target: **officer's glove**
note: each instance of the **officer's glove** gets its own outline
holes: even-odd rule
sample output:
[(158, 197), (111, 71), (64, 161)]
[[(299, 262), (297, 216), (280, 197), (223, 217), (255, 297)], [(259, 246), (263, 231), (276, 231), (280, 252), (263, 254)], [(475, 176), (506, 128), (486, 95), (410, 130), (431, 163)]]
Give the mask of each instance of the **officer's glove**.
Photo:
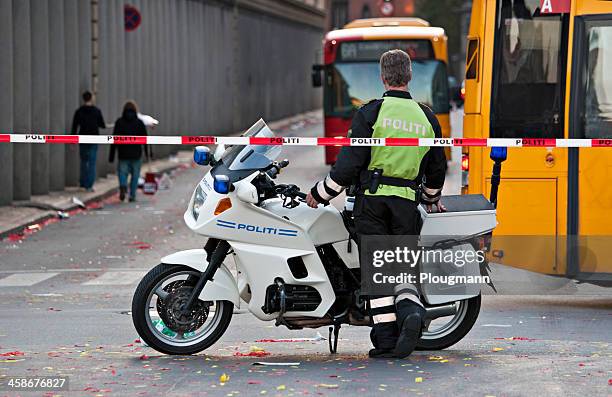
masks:
[(440, 202), (441, 193), (442, 189), (441, 188), (437, 189), (432, 189), (427, 187), (423, 185), (422, 187), (420, 201), (423, 205), (424, 204), (428, 212), (432, 212), (432, 206), (436, 207), (438, 212), (443, 212), (447, 210)]
[[(435, 204), (440, 200), (441, 192), (439, 189), (429, 189), (425, 187), (424, 186), (421, 196), (421, 201), (422, 203), (431, 205)], [(438, 192), (433, 194), (427, 192), (427, 190), (438, 190)]]
[(328, 205), (330, 200), (337, 196), (342, 192), (344, 188), (338, 184), (328, 175), (325, 179), (320, 181), (314, 185), (310, 192), (313, 198), (319, 203), (326, 205)]
[(326, 200), (319, 194), (318, 187), (319, 182), (312, 187), (310, 191), (310, 196), (315, 199), (317, 203), (322, 204), (326, 206), (329, 204), (329, 200)]

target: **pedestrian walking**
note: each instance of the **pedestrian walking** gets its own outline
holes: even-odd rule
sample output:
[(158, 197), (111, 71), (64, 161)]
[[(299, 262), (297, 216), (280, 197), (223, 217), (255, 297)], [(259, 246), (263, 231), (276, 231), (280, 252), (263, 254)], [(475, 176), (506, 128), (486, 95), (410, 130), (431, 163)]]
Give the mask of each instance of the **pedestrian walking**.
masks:
[[(88, 135), (99, 135), (99, 128), (107, 128), (101, 110), (95, 106), (95, 97), (91, 92), (85, 91), (82, 95), (84, 104), (76, 110), (73, 118), (71, 134)], [(97, 144), (79, 144), (80, 166), (80, 187), (90, 192), (93, 191), (93, 187), (96, 177)]]
[[(118, 145), (112, 144), (109, 155), (109, 162), (113, 163), (116, 151), (118, 156), (118, 163), (117, 170), (120, 190), (119, 197), (122, 202), (125, 198), (129, 188), (129, 201), (132, 202), (136, 200), (136, 195), (142, 162), (143, 151), (146, 158), (150, 158), (150, 151), (147, 145), (134, 145), (130, 144), (122, 145)], [(138, 117), (138, 106), (134, 101), (130, 100), (125, 103), (123, 109), (122, 116), (115, 122), (113, 135), (128, 136), (147, 136), (147, 130), (144, 124)]]

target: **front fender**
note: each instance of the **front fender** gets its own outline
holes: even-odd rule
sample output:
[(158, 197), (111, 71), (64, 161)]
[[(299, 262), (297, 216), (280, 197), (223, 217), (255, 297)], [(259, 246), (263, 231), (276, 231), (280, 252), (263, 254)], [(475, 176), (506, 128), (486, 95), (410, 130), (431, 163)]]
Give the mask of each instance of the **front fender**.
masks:
[[(234, 277), (228, 268), (223, 263), (215, 274), (212, 280), (207, 282), (204, 288), (198, 298), (205, 301), (216, 300), (226, 300), (232, 302), (237, 309), (240, 305), (240, 299), (237, 285)], [(202, 249), (192, 249), (190, 250), (180, 251), (162, 258), (161, 262), (165, 264), (178, 265), (183, 265), (194, 269), (200, 272), (205, 271), (209, 264), (206, 258), (206, 252)]]

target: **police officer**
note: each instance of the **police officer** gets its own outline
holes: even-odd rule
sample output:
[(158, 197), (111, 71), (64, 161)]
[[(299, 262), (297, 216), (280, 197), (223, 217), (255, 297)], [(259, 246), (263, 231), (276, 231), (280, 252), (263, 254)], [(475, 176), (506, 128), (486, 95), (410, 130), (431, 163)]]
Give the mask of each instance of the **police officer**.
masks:
[[(417, 201), (424, 203), (430, 212), (435, 205), (438, 211), (445, 211), (439, 200), (444, 181), (446, 169), (446, 158), (442, 147), (420, 147), (416, 146), (384, 147), (349, 146), (343, 147), (329, 175), (313, 187), (307, 197), (307, 204), (314, 208), (320, 203), (326, 204), (346, 187), (353, 186), (357, 188), (354, 210), (356, 233), (360, 235), (418, 235), (420, 218), (417, 207)], [(428, 138), (441, 137), (441, 128), (434, 114), (428, 107), (413, 100), (407, 88), (412, 76), (410, 57), (402, 50), (390, 50), (380, 57), (381, 78), (386, 90), (382, 99), (374, 100), (361, 107), (353, 118), (349, 136), (356, 138)], [(395, 296), (369, 296), (369, 309), (373, 324), (371, 337), (374, 348), (369, 351), (370, 357), (406, 357), (413, 351), (421, 333), (425, 312), (416, 286), (411, 284), (401, 284), (395, 287)]]

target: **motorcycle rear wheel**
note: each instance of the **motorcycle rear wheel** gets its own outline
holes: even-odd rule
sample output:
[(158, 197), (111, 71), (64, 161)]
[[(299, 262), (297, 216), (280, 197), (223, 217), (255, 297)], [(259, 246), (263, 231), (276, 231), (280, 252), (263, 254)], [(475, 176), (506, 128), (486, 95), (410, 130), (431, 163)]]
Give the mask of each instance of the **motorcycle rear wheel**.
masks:
[[(186, 266), (176, 265), (160, 264), (147, 273), (138, 286), (134, 294), (132, 305), (132, 317), (135, 328), (142, 340), (149, 346), (162, 353), (173, 355), (189, 355), (198, 353), (212, 346), (225, 332), (231, 321), (233, 310), (233, 302), (222, 300), (206, 302), (198, 300), (192, 321), (189, 317), (186, 321), (189, 333), (167, 325), (158, 312), (160, 308), (167, 308), (160, 295), (173, 298), (175, 305), (180, 305), (188, 294), (191, 280), (200, 276), (199, 272)], [(186, 280), (179, 280), (182, 276)], [(166, 323), (170, 321), (166, 316)], [(173, 279), (179, 279), (174, 281), (169, 281)]]
[(442, 325), (434, 329), (431, 324), (423, 333), (422, 338), (417, 342), (416, 350), (441, 350), (451, 346), (463, 339), (467, 333), (471, 330), (477, 319), (480, 311), (481, 303), (481, 294), (469, 299), (457, 302), (457, 313), (453, 316), (444, 317), (444, 319), (448, 318), (448, 321), (441, 320)]

